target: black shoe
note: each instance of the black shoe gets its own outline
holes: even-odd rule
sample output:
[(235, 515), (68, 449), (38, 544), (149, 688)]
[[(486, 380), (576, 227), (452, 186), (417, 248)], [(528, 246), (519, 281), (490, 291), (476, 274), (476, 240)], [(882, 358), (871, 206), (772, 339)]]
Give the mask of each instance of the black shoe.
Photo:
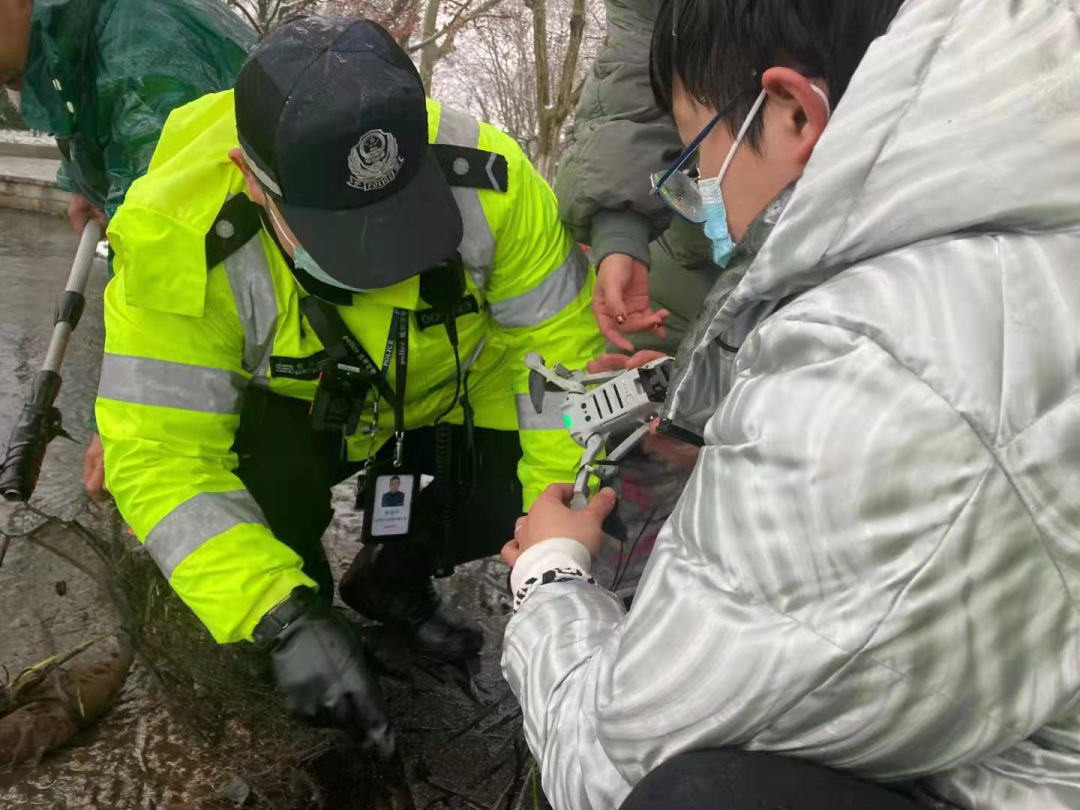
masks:
[(339, 593), (346, 605), (367, 618), (404, 629), (413, 650), (420, 655), (442, 662), (457, 662), (475, 656), (483, 646), (484, 638), (481, 626), (440, 595), (422, 562), (406, 548), (391, 544), (372, 545), (362, 548), (339, 585)]

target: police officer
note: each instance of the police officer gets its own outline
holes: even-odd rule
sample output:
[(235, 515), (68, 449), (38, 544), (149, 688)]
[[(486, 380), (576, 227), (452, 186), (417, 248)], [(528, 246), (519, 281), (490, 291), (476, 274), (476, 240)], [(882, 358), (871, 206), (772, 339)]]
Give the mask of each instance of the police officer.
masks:
[[(604, 346), (590, 311), (594, 274), (559, 220), (554, 196), (511, 137), (426, 97), (418, 72), (387, 32), (372, 22), (310, 18), (281, 27), (257, 48), (231, 90), (188, 104), (169, 117), (149, 174), (135, 184), (109, 229), (117, 275), (106, 290), (107, 339), (97, 407), (110, 492), (175, 590), (221, 643), (252, 640), (270, 649), (279, 682), (294, 712), (316, 721), (356, 727), (382, 746), (390, 744), (378, 690), (351, 635), (328, 609), (334, 583), (320, 540), (331, 518), (330, 487), (355, 472), (366, 516), (363, 549), (340, 585), (343, 600), (362, 614), (404, 630), (417, 652), (445, 661), (474, 654), (483, 642), (480, 628), (441, 598), (431, 579), (462, 561), (495, 553), (512, 533), (515, 520), (550, 482), (572, 477), (580, 451), (562, 428), (556, 399), (538, 415), (529, 404), (524, 355), (532, 349), (569, 366), (581, 366)], [(394, 478), (405, 495), (401, 509), (375, 509), (375, 492), (386, 492)]]

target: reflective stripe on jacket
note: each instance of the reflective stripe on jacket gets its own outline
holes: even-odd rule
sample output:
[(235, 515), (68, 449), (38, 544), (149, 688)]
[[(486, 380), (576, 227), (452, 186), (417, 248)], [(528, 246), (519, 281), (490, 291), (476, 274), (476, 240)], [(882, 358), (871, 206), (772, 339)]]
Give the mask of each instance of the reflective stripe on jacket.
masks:
[[(96, 411), (105, 448), (108, 485), (120, 508), (176, 590), (221, 643), (247, 638), (260, 617), (297, 585), (311, 585), (296, 554), (273, 537), (256, 503), (233, 472), (238, 461), (231, 451), (244, 389), (251, 384), (290, 397), (311, 401), (317, 382), (287, 372), (324, 349), (299, 309), (303, 292), (270, 236), (263, 230), (218, 267), (206, 267), (205, 238), (228, 196), (243, 193), (243, 177), (227, 158), (237, 144), (232, 93), (225, 91), (181, 108), (170, 117), (147, 176), (136, 183), (109, 230), (118, 274), (106, 290), (106, 350)], [(538, 417), (528, 405), (524, 355), (535, 348), (550, 360), (578, 368), (604, 348), (589, 307), (593, 284), (592, 270), (558, 219), (554, 196), (510, 137), (459, 112), (429, 102), (429, 133), (434, 141), (498, 152), (508, 161), (508, 191), (454, 189), (466, 228), (460, 251), (467, 268), (468, 293), (476, 298), (481, 312), (458, 317), (461, 363), (470, 363), (469, 392), (477, 426), (519, 432), (524, 455), (519, 469), (527, 508), (549, 482), (571, 480), (581, 452), (562, 427), (557, 401)], [(429, 426), (454, 398), (456, 372), (452, 348), (441, 325), (421, 329), (414, 313), (425, 308), (416, 277), (391, 287), (357, 295), (352, 306), (338, 308), (347, 325), (372, 357), (381, 362), (394, 307), (410, 311), (409, 368), (404, 428)], [(347, 446), (350, 460), (362, 460), (386, 441), (393, 430), (392, 410), (384, 402), (375, 438), (361, 434), (371, 422), (370, 408)], [(423, 238), (426, 223), (416, 222), (416, 238)], [(447, 421), (463, 421), (459, 405)]]

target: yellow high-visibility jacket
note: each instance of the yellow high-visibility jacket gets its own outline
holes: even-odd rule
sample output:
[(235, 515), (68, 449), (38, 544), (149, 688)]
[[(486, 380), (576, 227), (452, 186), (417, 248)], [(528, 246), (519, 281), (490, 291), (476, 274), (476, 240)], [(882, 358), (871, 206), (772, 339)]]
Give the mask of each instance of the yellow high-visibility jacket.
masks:
[[(248, 639), (261, 617), (299, 585), (314, 587), (296, 554), (273, 536), (256, 502), (233, 472), (238, 462), (232, 450), (244, 389), (254, 385), (295, 399), (312, 400), (317, 382), (275, 372), (324, 349), (299, 308), (305, 293), (265, 229), (217, 266), (207, 267), (206, 238), (227, 199), (245, 192), (243, 177), (227, 155), (237, 144), (232, 92), (209, 95), (171, 113), (147, 174), (133, 185), (107, 233), (115, 252), (115, 276), (105, 293), (106, 347), (96, 409), (104, 449), (107, 485), (122, 512), (170, 582), (219, 642)], [(453, 189), (466, 227), (459, 251), (467, 268), (467, 285), (481, 312), (458, 317), (461, 362), (472, 360), (468, 391), (478, 427), (519, 432), (523, 455), (519, 468), (526, 510), (549, 482), (572, 480), (581, 452), (563, 428), (555, 396), (539, 417), (529, 404), (524, 356), (530, 349), (570, 367), (579, 367), (604, 350), (589, 304), (595, 280), (592, 269), (558, 219), (555, 197), (510, 136), (433, 101), (428, 104), (430, 141), (497, 152), (508, 161), (507, 190)], [(456, 377), (454, 354), (443, 327), (419, 329), (414, 313), (425, 308), (416, 277), (385, 289), (354, 295), (352, 305), (338, 308), (346, 324), (375, 361), (381, 363), (394, 307), (410, 311), (405, 430), (429, 425), (452, 401)], [(391, 436), (393, 412), (384, 401), (375, 439), (358, 431), (348, 442), (349, 460), (363, 460)], [(414, 222), (416, 239), (424, 239), (425, 222)], [(459, 405), (447, 421), (463, 421)]]

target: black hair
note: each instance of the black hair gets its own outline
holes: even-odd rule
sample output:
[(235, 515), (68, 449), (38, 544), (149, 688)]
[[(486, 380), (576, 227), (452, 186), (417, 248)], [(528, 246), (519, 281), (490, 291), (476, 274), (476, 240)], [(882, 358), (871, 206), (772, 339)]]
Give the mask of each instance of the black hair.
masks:
[(395, 480), (400, 482), (400, 476), (396, 475), (392, 476), (390, 480), (391, 482), (395, 481)]
[[(657, 106), (671, 115), (674, 83), (678, 77), (690, 98), (716, 112), (733, 103), (723, 121), (733, 136), (741, 126), (761, 91), (761, 75), (772, 66), (790, 67), (806, 76), (825, 79), (833, 110), (844, 94), (858, 66), (873, 40), (884, 34), (904, 0), (662, 0), (653, 32), (649, 74)], [(747, 143), (755, 150), (759, 148), (762, 125), (760, 116), (747, 132)]]

